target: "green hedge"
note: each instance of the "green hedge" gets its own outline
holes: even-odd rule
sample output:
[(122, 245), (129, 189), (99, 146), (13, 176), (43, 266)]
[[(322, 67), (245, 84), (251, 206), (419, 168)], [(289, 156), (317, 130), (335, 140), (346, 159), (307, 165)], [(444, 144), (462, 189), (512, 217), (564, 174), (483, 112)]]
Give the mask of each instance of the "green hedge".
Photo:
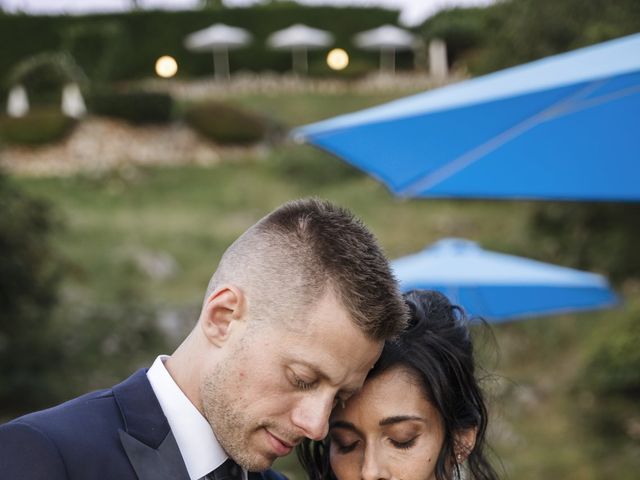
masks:
[[(130, 13), (77, 16), (33, 16), (0, 14), (0, 72), (6, 72), (25, 57), (47, 50), (69, 49), (85, 72), (94, 80), (132, 79), (152, 76), (155, 60), (163, 54), (173, 55), (179, 63), (181, 76), (212, 75), (212, 59), (210, 54), (189, 52), (183, 45), (184, 38), (190, 33), (219, 22), (248, 29), (254, 35), (250, 47), (230, 52), (230, 70), (269, 71), (288, 71), (291, 67), (291, 57), (288, 52), (268, 50), (265, 39), (274, 31), (299, 23), (331, 31), (336, 38), (335, 46), (345, 48), (357, 64), (367, 63), (373, 71), (379, 66), (377, 53), (358, 50), (352, 46), (352, 37), (355, 33), (385, 24), (397, 22), (398, 12), (379, 8), (308, 7), (285, 3), (245, 8), (230, 8), (175, 12), (157, 11), (138, 11)], [(324, 58), (326, 51), (310, 51), (309, 64), (315, 64)], [(411, 66), (410, 56), (400, 56), (400, 65)]]
[(135, 124), (164, 123), (170, 122), (172, 118), (173, 101), (170, 95), (165, 93), (141, 92), (134, 92), (101, 92), (90, 95), (87, 100), (89, 109), (93, 114), (118, 118), (123, 119)]
[(59, 141), (69, 133), (76, 122), (75, 120), (62, 114), (57, 108), (42, 108), (33, 110), (25, 116), (18, 118), (14, 118), (4, 115), (0, 116), (0, 143), (31, 145), (39, 145)]
[(249, 144), (258, 142), (265, 138), (269, 130), (268, 123), (265, 119), (254, 114), (230, 105), (217, 102), (205, 102), (188, 107), (185, 112), (184, 117), (188, 124), (202, 135), (220, 144)]

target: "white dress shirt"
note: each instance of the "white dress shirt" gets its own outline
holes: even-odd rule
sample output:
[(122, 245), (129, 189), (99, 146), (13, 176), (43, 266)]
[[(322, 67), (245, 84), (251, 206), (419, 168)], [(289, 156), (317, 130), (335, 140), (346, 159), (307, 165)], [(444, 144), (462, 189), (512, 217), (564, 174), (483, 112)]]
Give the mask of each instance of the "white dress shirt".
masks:
[[(216, 438), (208, 422), (177, 385), (163, 364), (169, 357), (165, 355), (159, 355), (147, 373), (147, 377), (171, 428), (191, 480), (199, 480), (223, 463), (228, 457)], [(243, 476), (246, 480), (247, 474), (243, 470)]]

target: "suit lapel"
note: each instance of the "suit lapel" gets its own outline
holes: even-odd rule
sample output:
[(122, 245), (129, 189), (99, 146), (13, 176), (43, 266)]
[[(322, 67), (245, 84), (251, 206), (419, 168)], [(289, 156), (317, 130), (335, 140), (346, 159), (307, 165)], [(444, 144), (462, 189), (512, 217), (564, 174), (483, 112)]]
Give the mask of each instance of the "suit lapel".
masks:
[(189, 477), (174, 437), (170, 430), (162, 443), (155, 449), (141, 442), (121, 429), (120, 432), (120, 440), (137, 475), (140, 480), (163, 480), (188, 479)]
[(170, 427), (147, 378), (145, 370), (140, 370), (128, 379), (113, 388), (114, 396), (122, 414), (125, 430), (119, 430), (120, 441), (137, 475), (140, 480), (189, 480), (189, 475)]

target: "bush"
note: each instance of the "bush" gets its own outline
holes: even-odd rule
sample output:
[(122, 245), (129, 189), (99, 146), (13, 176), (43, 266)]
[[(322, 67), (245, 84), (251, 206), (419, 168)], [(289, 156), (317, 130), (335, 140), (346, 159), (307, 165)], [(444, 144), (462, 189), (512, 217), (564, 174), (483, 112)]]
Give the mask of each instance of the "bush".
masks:
[(169, 340), (158, 324), (158, 311), (134, 292), (131, 298), (120, 299), (121, 303), (109, 305), (64, 305), (59, 309), (57, 327), (63, 337), (61, 341), (64, 351), (64, 357), (57, 374), (60, 379), (65, 378), (55, 390), (55, 396), (59, 398), (67, 398), (78, 395), (90, 390), (107, 387), (121, 381), (141, 366), (150, 366), (157, 354), (170, 350)]
[(0, 116), (0, 142), (10, 144), (35, 145), (39, 145), (56, 142), (62, 139), (69, 133), (76, 122), (73, 118), (68, 117), (61, 113), (58, 109), (50, 108), (40, 108), (42, 109), (33, 110), (24, 117), (15, 118), (6, 116)]
[(32, 198), (10, 183), (6, 177), (0, 176), (0, 259), (0, 395), (1, 415), (45, 406), (53, 399), (51, 393), (55, 388), (55, 375), (63, 353), (59, 335), (52, 322), (52, 312), (58, 301), (58, 288), (63, 266), (56, 251), (52, 246), (52, 236), (58, 225), (50, 205)]
[(258, 142), (265, 138), (269, 130), (268, 123), (264, 118), (230, 105), (217, 102), (207, 102), (190, 106), (185, 113), (185, 119), (189, 125), (202, 135), (218, 143), (225, 144), (249, 144)]
[(598, 335), (594, 340), (588, 353), (588, 359), (582, 375), (582, 384), (598, 395), (617, 395), (640, 398), (640, 348), (640, 322), (637, 321), (640, 310), (631, 315), (626, 316), (622, 322), (612, 324), (605, 335)]
[(640, 236), (640, 205), (631, 203), (573, 203), (567, 202), (561, 203), (541, 202), (535, 206), (530, 222), (530, 228), (535, 242), (545, 260), (588, 270), (593, 270), (605, 273), (617, 282), (640, 277), (640, 251), (637, 247), (637, 240)]
[(125, 54), (129, 40), (120, 22), (111, 21), (92, 20), (84, 23), (69, 25), (63, 30), (63, 48), (70, 53), (86, 74), (94, 82), (107, 82), (114, 78), (119, 67), (119, 59)]
[(164, 93), (140, 92), (98, 92), (88, 97), (88, 108), (93, 114), (113, 117), (125, 120), (135, 124), (168, 123), (172, 117), (173, 102), (171, 95)]
[(284, 178), (291, 182), (309, 189), (313, 189), (328, 185), (334, 185), (360, 178), (364, 175), (361, 171), (338, 158), (305, 146), (294, 146), (288, 145), (285, 149), (275, 150), (269, 159), (268, 167), (276, 176)]
[(26, 58), (18, 63), (8, 73), (6, 83), (9, 87), (20, 84), (26, 88), (31, 105), (42, 105), (59, 104), (62, 90), (64, 85), (70, 83), (83, 84), (86, 79), (83, 71), (68, 53), (60, 52), (44, 52)]

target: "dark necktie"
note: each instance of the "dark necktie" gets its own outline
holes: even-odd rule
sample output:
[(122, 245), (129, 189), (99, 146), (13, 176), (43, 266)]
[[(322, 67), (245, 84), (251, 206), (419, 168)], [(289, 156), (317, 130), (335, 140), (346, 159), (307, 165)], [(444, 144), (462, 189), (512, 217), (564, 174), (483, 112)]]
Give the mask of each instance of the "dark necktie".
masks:
[(229, 457), (225, 462), (210, 473), (204, 478), (207, 480), (243, 480), (242, 470), (240, 466), (234, 461)]

